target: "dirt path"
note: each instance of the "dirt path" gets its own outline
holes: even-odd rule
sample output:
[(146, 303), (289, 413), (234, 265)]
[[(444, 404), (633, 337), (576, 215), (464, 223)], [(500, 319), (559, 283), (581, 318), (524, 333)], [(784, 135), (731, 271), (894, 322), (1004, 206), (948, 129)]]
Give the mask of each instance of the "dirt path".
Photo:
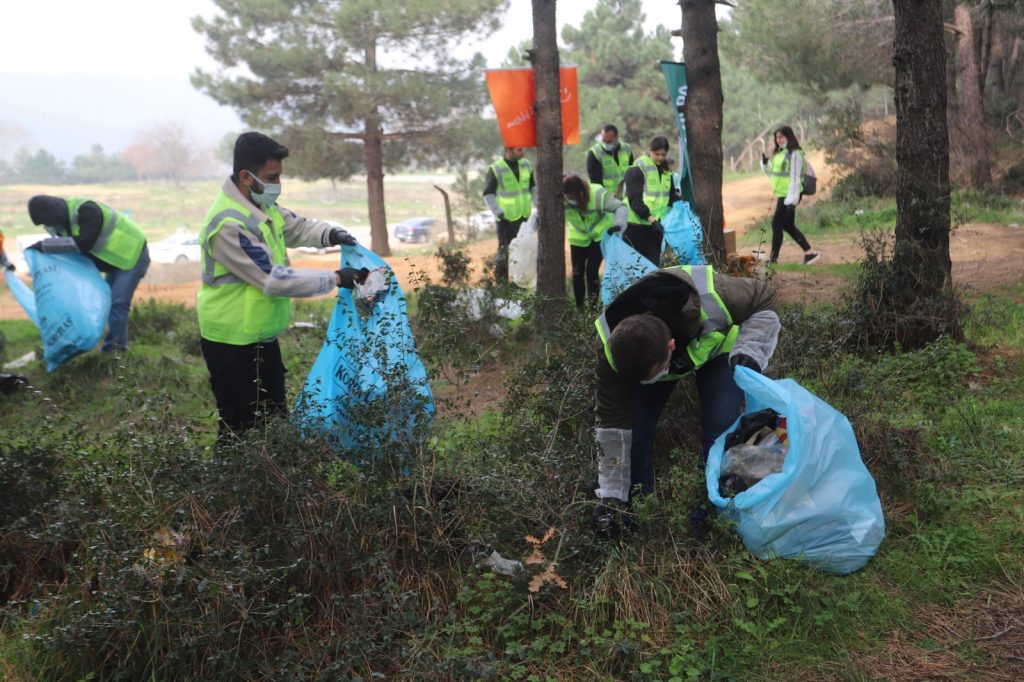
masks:
[[(1024, 256), (1024, 229), (990, 224), (969, 224), (961, 227), (951, 235), (951, 253), (956, 281), (976, 289), (987, 289), (1018, 281)], [(722, 188), (726, 224), (741, 235), (772, 209), (766, 179), (760, 175), (728, 183)], [(193, 306), (199, 285), (197, 264), (181, 265), (153, 265), (136, 294), (136, 300), (150, 299)], [(834, 298), (843, 282), (843, 278), (818, 271), (813, 266), (804, 271), (777, 273), (776, 281), (785, 301), (808, 301)], [(431, 253), (418, 253), (408, 256), (400, 254), (386, 259), (396, 273), (404, 289), (409, 292), (425, 274), (435, 281), (440, 280), (440, 260)], [(836, 235), (816, 234), (814, 246), (822, 255), (822, 264), (852, 262), (864, 256), (857, 234), (844, 233)], [(471, 244), (465, 250), (471, 259), (474, 280), (482, 276), (484, 260), (496, 252), (496, 237)], [(338, 268), (338, 255), (313, 256), (296, 252), (292, 257), (295, 267), (334, 269)], [(25, 314), (5, 286), (0, 288), (0, 319), (25, 319)], [(827, 186), (833, 175), (819, 151), (809, 156), (819, 176), (819, 184)], [(800, 252), (795, 248), (782, 249), (782, 263), (799, 262)], [(823, 200), (828, 194), (823, 193), (806, 201)]]

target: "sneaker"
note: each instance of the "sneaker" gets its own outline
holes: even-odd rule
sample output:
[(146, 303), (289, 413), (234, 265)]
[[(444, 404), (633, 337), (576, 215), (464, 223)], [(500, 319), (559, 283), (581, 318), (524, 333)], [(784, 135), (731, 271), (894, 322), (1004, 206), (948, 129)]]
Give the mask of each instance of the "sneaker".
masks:
[(816, 252), (810, 252), (804, 255), (803, 265), (808, 265), (812, 264), (816, 262), (820, 259), (820, 254)]

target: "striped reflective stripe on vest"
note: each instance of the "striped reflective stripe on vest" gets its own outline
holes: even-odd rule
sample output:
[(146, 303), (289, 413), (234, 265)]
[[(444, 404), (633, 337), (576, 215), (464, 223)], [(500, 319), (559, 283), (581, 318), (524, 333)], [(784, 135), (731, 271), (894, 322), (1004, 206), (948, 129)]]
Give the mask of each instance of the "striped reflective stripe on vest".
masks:
[[(106, 218), (96, 241), (90, 251), (96, 253), (102, 252), (106, 247), (115, 229), (118, 218), (118, 212), (112, 209), (108, 210)], [(76, 223), (77, 221), (77, 210), (76, 212)]]
[(645, 175), (645, 196), (655, 200), (662, 197), (667, 201), (670, 195), (671, 185), (667, 188), (663, 189), (660, 181), (661, 176), (657, 165), (652, 162), (645, 156), (637, 160), (635, 165), (641, 169)]
[(607, 322), (606, 316), (606, 312), (602, 312), (598, 319), (594, 322), (608, 362), (612, 369), (617, 371), (612, 355), (610, 347), (610, 341), (611, 331)]
[(713, 275), (713, 268), (709, 266), (682, 266), (680, 269), (689, 274), (694, 283), (700, 297), (702, 324), (702, 335), (715, 331), (721, 331), (732, 325), (732, 316), (724, 306), (719, 296), (714, 292)]
[(209, 247), (209, 236), (212, 229), (228, 218), (240, 223), (261, 242), (264, 241), (260, 226), (260, 221), (253, 215), (247, 215), (235, 209), (225, 209), (217, 214), (211, 219), (202, 233), (201, 247), (205, 253), (204, 264), (204, 270), (202, 274), (202, 283), (212, 286), (219, 286), (229, 284), (245, 283), (242, 279), (233, 274), (215, 275), (216, 262)]

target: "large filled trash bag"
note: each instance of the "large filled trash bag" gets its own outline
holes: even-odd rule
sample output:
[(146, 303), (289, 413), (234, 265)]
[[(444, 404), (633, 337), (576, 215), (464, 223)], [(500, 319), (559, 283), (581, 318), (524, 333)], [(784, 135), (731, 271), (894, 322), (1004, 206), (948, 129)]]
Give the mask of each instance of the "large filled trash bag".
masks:
[(657, 269), (657, 266), (625, 242), (623, 238), (623, 233), (620, 231), (613, 234), (606, 234), (601, 243), (601, 248), (604, 260), (604, 272), (601, 284), (601, 294), (602, 304), (606, 306), (612, 302), (616, 296), (646, 274)]
[(94, 349), (103, 337), (111, 305), (110, 289), (93, 262), (86, 256), (78, 254), (46, 254), (34, 249), (26, 249), (25, 256), (33, 282), (32, 290), (11, 272), (5, 272), (6, 282), (15, 298), (32, 321), (40, 330), (47, 370), (52, 371), (77, 356)]
[(720, 436), (711, 449), (706, 467), (706, 484), (710, 501), (725, 515), (736, 522), (740, 536), (748, 550), (762, 558), (781, 557), (798, 558), (808, 564), (836, 574), (846, 574), (863, 567), (876, 552), (884, 537), (885, 523), (874, 480), (863, 463), (851, 425), (845, 416), (790, 379), (774, 380), (741, 366), (735, 372), (736, 382), (745, 393), (747, 414), (770, 408), (786, 418), (787, 451), (781, 472), (768, 475), (748, 489), (728, 499), (720, 495), (719, 484), (725, 442), (739, 422)]
[(680, 200), (672, 205), (667, 216), (661, 220), (664, 231), (664, 238), (663, 247), (672, 249), (681, 265), (702, 265), (707, 263), (703, 250), (703, 232), (699, 218), (693, 211), (688, 202)]
[(532, 288), (536, 287), (537, 271), (538, 237), (536, 226), (538, 214), (535, 210), (520, 228), (517, 235), (511, 242), (508, 248), (509, 252), (508, 273), (511, 282), (523, 288)]
[(408, 317), (405, 298), (392, 270), (381, 258), (361, 245), (342, 247), (341, 267), (365, 268), (376, 272), (371, 279), (384, 283), (374, 292), (340, 289), (323, 345), (295, 405), (295, 416), (304, 432), (319, 432), (338, 450), (357, 463), (366, 464), (378, 459), (389, 450), (405, 452), (426, 432), (434, 413), (434, 404), (425, 368), (417, 352)]

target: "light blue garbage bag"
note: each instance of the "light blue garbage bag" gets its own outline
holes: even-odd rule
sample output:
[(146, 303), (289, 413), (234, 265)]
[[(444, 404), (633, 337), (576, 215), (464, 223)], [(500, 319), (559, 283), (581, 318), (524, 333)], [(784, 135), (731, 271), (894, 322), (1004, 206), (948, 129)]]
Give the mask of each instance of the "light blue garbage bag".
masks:
[(710, 452), (706, 467), (706, 484), (710, 501), (725, 515), (737, 523), (739, 533), (747, 549), (764, 560), (773, 557), (798, 558), (808, 564), (836, 574), (847, 574), (863, 567), (876, 552), (884, 537), (885, 523), (874, 480), (863, 463), (851, 425), (845, 416), (791, 379), (774, 380), (740, 366), (735, 373), (735, 381), (745, 393), (747, 413), (769, 408), (786, 417), (789, 446), (781, 472), (769, 475), (733, 498), (723, 498), (719, 492), (719, 480), (726, 436), (736, 428), (738, 421), (717, 439)]
[(94, 349), (103, 337), (111, 305), (110, 288), (92, 261), (81, 254), (46, 254), (34, 249), (27, 249), (25, 256), (33, 282), (32, 290), (11, 272), (5, 274), (7, 284), (15, 298), (40, 331), (48, 371), (53, 371), (76, 356)]
[(408, 318), (405, 298), (390, 267), (378, 256), (361, 245), (342, 247), (341, 267), (376, 269), (386, 268), (388, 287), (371, 302), (359, 299), (356, 291), (340, 288), (323, 345), (296, 402), (294, 414), (303, 430), (322, 433), (331, 445), (358, 463), (366, 464), (378, 459), (390, 445), (413, 445), (433, 420), (434, 406), (426, 371), (416, 349)]
[(681, 200), (672, 205), (666, 217), (661, 220), (664, 231), (663, 248), (671, 248), (681, 265), (703, 265), (707, 263), (706, 259), (703, 253), (703, 232), (699, 218), (693, 211), (688, 202)]
[(617, 295), (648, 273), (657, 269), (656, 265), (633, 248), (623, 240), (623, 233), (620, 231), (613, 234), (606, 234), (601, 243), (601, 248), (604, 260), (604, 272), (601, 284), (601, 292), (602, 304), (607, 307)]

